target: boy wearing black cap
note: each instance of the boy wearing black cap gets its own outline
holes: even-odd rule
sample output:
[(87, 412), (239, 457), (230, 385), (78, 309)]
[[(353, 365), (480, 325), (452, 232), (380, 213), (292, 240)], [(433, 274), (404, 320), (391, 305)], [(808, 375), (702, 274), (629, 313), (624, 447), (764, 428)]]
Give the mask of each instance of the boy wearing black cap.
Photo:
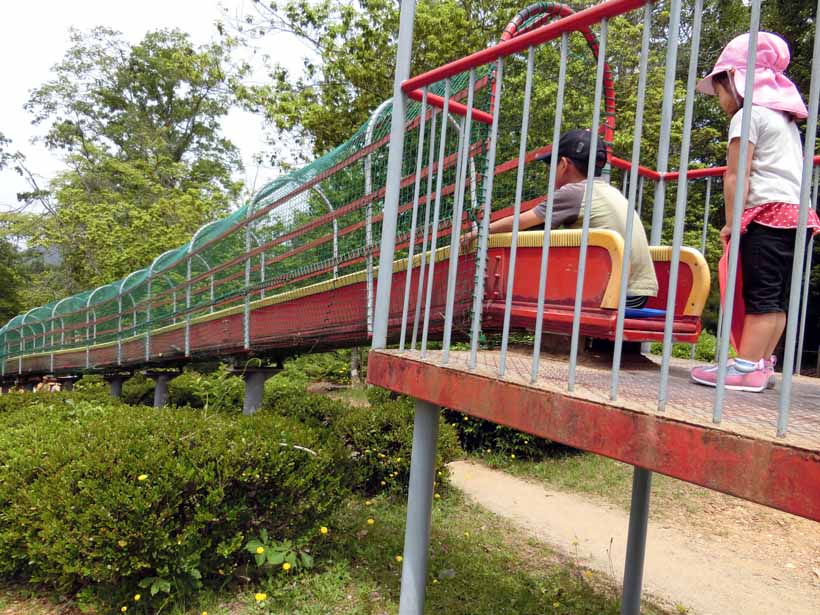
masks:
[[(590, 131), (578, 129), (565, 132), (559, 140), (553, 211), (550, 227), (581, 228), (587, 180), (587, 173), (591, 141)], [(639, 217), (633, 217), (633, 233), (629, 275), (627, 289), (627, 307), (634, 308), (644, 307), (649, 297), (657, 296), (658, 286), (645, 232)], [(593, 229), (609, 229), (625, 237), (628, 202), (618, 189), (600, 179), (594, 179), (593, 184), (589, 227)], [(545, 223), (546, 205), (546, 200), (519, 217), (519, 230), (525, 230)], [(508, 216), (490, 224), (489, 230), (490, 234), (511, 232), (513, 224), (513, 216)], [(603, 168), (607, 161), (607, 153), (600, 139), (596, 152), (595, 177), (600, 177)], [(551, 151), (537, 158), (550, 164)], [(464, 237), (467, 243), (476, 237), (476, 230)]]

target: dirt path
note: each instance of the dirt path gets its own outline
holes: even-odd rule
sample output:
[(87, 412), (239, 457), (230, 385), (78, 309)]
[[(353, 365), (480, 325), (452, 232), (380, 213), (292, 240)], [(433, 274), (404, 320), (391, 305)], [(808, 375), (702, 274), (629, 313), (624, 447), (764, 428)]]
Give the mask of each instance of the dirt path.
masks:
[[(734, 500), (733, 511), (728, 515), (708, 508), (689, 523), (682, 523), (677, 515), (668, 523), (650, 522), (644, 580), (645, 590), (667, 602), (685, 607), (694, 615), (771, 615), (777, 613), (792, 615), (817, 615), (820, 611), (820, 566), (814, 567), (820, 556), (820, 525), (775, 512), (761, 516), (749, 511), (760, 507)], [(625, 511), (587, 497), (551, 490), (476, 463), (460, 461), (450, 465), (453, 484), (479, 505), (508, 519), (542, 541), (555, 545), (583, 565), (611, 575), (620, 583), (623, 573), (628, 517)], [(733, 527), (735, 519), (742, 519), (743, 527)]]

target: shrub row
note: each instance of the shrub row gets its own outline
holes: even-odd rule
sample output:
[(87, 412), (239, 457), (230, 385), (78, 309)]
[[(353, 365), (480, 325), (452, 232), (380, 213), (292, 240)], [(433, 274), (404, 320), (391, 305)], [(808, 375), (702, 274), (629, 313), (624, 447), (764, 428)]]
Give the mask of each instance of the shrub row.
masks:
[[(249, 560), (242, 550), (248, 539), (265, 529), (281, 540), (310, 533), (347, 495), (349, 455), (342, 445), (302, 422), (270, 413), (245, 417), (177, 409), (158, 409), (57, 398), (50, 403), (43, 399), (0, 414), (0, 576), (49, 585), (59, 591), (80, 592), (101, 603), (116, 605), (141, 590), (144, 598), (137, 607), (148, 613), (167, 592), (180, 596), (208, 583), (223, 581)], [(155, 599), (141, 585), (160, 590)], [(291, 445), (312, 449), (315, 455)]]

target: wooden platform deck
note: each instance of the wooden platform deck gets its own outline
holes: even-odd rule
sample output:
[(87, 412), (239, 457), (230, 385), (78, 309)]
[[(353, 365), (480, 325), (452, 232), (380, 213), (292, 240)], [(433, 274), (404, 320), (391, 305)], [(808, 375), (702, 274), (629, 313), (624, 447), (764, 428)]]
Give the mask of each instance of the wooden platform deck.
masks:
[(712, 422), (714, 389), (689, 382), (690, 362), (676, 360), (671, 368), (667, 408), (662, 414), (656, 410), (660, 371), (656, 360), (646, 357), (633, 358), (621, 369), (619, 400), (609, 400), (610, 359), (586, 359), (578, 366), (574, 393), (567, 392), (568, 364), (564, 357), (541, 355), (538, 381), (530, 383), (531, 351), (509, 351), (505, 378), (498, 378), (499, 351), (480, 351), (475, 370), (468, 369), (469, 352), (451, 351), (447, 366), (441, 364), (441, 351), (429, 351), (424, 358), (416, 351), (379, 350), (370, 352), (367, 381), (375, 385), (572, 446), (805, 517), (820, 521), (820, 379), (795, 378), (788, 434), (782, 438), (775, 437), (779, 388), (758, 394), (727, 391), (721, 424)]

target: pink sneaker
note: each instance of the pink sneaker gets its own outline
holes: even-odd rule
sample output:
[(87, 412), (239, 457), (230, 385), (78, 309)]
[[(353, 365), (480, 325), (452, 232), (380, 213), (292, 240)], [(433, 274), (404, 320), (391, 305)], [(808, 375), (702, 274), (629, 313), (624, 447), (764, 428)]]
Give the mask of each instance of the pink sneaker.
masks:
[(772, 354), (769, 360), (763, 359), (764, 365), (767, 371), (768, 377), (767, 388), (772, 389), (776, 387), (776, 381), (775, 368), (777, 360), (777, 356)]
[[(770, 374), (762, 359), (753, 371), (745, 372), (738, 370), (732, 362), (728, 364), (725, 385), (726, 389), (751, 392), (762, 392), (767, 388)], [(697, 383), (713, 387), (717, 385), (718, 371), (718, 366), (695, 367), (691, 373), (691, 379)]]

